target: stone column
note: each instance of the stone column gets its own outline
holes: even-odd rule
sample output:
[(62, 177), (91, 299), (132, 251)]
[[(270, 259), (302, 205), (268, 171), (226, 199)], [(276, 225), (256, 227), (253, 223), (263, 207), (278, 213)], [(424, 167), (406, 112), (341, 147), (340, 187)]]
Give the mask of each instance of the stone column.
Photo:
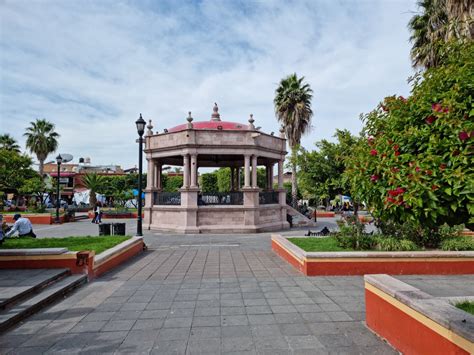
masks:
[(191, 157), (191, 182), (190, 187), (195, 188), (197, 188), (197, 156), (196, 154), (192, 154)]
[(160, 161), (155, 167), (155, 185), (157, 188), (157, 189), (161, 191), (162, 189), (162, 164)]
[(239, 191), (241, 186), (241, 170), (240, 165), (237, 169), (237, 185), (236, 190)]
[(279, 160), (278, 163), (278, 188), (281, 189), (283, 188), (283, 160)]
[(244, 187), (248, 188), (249, 186), (250, 188), (250, 157), (249, 155), (245, 155), (244, 157), (245, 162), (244, 175), (245, 176), (244, 181)]
[(184, 154), (183, 157), (183, 184), (182, 188), (189, 188), (189, 175), (190, 170), (189, 167), (189, 156), (188, 154)]
[(269, 191), (273, 190), (273, 164), (267, 164), (266, 167), (266, 175), (267, 179), (266, 184), (266, 189)]
[(252, 157), (252, 187), (254, 188), (258, 188), (257, 177), (257, 156), (255, 155), (253, 156)]
[(150, 191), (156, 188), (155, 173), (155, 167), (156, 165), (154, 160), (153, 159), (149, 159), (148, 161), (147, 178), (147, 183), (146, 190)]
[(230, 169), (231, 173), (230, 184), (230, 189), (231, 191), (235, 191), (235, 167), (231, 167)]

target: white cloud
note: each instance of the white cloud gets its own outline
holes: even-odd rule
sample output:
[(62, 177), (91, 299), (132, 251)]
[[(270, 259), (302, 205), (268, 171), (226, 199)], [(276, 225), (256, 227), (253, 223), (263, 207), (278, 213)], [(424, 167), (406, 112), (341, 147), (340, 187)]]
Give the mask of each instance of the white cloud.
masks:
[(136, 151), (134, 122), (140, 112), (160, 130), (185, 122), (187, 111), (191, 110), (196, 121), (209, 119), (214, 101), (219, 103), (222, 119), (246, 122), (251, 112), (265, 131), (277, 131), (272, 102), (275, 88), (281, 78), (292, 72), (304, 75), (314, 90), (314, 130), (302, 141), (309, 149), (317, 139), (332, 137), (336, 128), (347, 128), (356, 133), (361, 129), (359, 114), (371, 110), (384, 96), (396, 93), (405, 95), (410, 91), (405, 79), (412, 74), (410, 65), (407, 23), (415, 6), (414, 1), (317, 1), (297, 2), (275, 1), (250, 3), (246, 2), (220, 1), (187, 2), (49, 1), (4, 0), (0, 5), (0, 113), (2, 130), (11, 133), (23, 144), (22, 134), (29, 121), (43, 117), (55, 123), (60, 135), (60, 152), (72, 153), (75, 157), (90, 156), (94, 163), (116, 163), (128, 167), (136, 164)]

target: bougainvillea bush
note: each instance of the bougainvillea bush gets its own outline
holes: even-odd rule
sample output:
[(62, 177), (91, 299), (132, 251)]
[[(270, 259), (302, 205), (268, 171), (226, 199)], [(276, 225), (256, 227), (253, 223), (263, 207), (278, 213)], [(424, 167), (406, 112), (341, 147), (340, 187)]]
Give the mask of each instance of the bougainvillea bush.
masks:
[(363, 116), (365, 126), (362, 133), (363, 138), (348, 161), (348, 168), (345, 173), (351, 184), (354, 196), (367, 203), (379, 220), (387, 223), (410, 224), (425, 232), (429, 230), (435, 232), (442, 224), (454, 225), (464, 223), (471, 229), (474, 225), (474, 110), (473, 106), (474, 94), (474, 44), (470, 43), (461, 47), (454, 45), (447, 45), (444, 65), (421, 72), (411, 79), (412, 88), (410, 97), (391, 96), (384, 99), (375, 110)]

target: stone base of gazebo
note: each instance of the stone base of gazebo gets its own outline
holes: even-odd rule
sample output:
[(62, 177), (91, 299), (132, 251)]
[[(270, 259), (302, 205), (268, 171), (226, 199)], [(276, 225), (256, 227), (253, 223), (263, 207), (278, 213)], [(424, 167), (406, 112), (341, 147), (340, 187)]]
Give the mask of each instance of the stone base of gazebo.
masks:
[(253, 233), (282, 230), (290, 227), (286, 219), (286, 208), (276, 204), (272, 205), (259, 206), (258, 208), (242, 206), (202, 206), (192, 209), (179, 206), (154, 206), (145, 210), (144, 224), (148, 229), (165, 232), (173, 232), (189, 234), (210, 233)]

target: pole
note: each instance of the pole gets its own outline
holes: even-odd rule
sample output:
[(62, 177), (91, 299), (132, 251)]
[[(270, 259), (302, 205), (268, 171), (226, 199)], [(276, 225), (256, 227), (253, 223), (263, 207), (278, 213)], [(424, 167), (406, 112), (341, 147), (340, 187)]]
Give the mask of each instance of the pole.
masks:
[(143, 151), (142, 146), (143, 142), (141, 134), (139, 137), (139, 171), (138, 192), (138, 197), (137, 230), (137, 236), (142, 236), (142, 182), (142, 149)]
[(60, 222), (59, 212), (60, 202), (60, 190), (59, 186), (60, 180), (60, 167), (61, 163), (58, 162), (57, 165), (57, 191), (56, 212), (56, 219), (55, 223), (59, 224)]

